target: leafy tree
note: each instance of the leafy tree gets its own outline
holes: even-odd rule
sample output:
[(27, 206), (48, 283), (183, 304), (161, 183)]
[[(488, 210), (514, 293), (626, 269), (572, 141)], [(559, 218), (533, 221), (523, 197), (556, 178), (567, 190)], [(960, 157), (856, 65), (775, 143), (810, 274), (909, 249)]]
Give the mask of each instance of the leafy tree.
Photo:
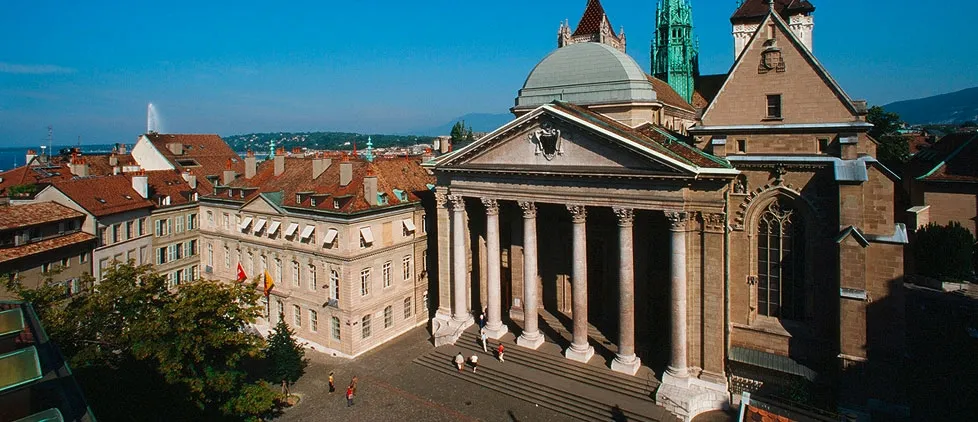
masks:
[[(250, 384), (248, 373), (243, 368), (244, 360), (261, 358), (264, 341), (259, 335), (246, 332), (243, 328), (262, 314), (256, 283), (232, 284), (200, 280), (170, 291), (163, 276), (153, 273), (151, 266), (134, 266), (126, 264), (109, 268), (97, 286), (87, 276), (83, 294), (68, 298), (58, 300), (54, 292), (45, 288), (16, 290), (21, 298), (36, 301), (35, 306), (50, 336), (60, 347), (74, 367), (81, 369), (104, 368), (124, 381), (134, 367), (144, 366), (158, 373), (161, 381), (181, 392), (178, 396), (191, 403), (210, 419), (225, 417), (240, 419), (264, 415), (272, 410), (270, 396), (275, 395), (265, 384)], [(88, 372), (105, 374), (102, 369)]]
[(33, 195), (38, 192), (38, 186), (34, 184), (24, 184), (20, 185), (12, 186), (9, 190), (10, 196), (15, 197), (28, 197)]
[(460, 143), (465, 140), (466, 134), (466, 127), (464, 121), (460, 121), (455, 123), (450, 133), (451, 140), (453, 145), (456, 145)]
[(281, 318), (268, 340), (268, 345), (265, 355), (269, 365), (269, 378), (276, 382), (282, 382), (288, 395), (288, 387), (296, 382), (303, 374), (308, 362), (304, 357), (305, 351), (297, 341), (294, 332)]
[(872, 106), (868, 112), (867, 121), (875, 126), (869, 131), (869, 135), (878, 141), (877, 157), (879, 161), (892, 170), (899, 171), (910, 158), (910, 152), (908, 139), (898, 133), (903, 123), (897, 113), (889, 112), (878, 106)]
[(951, 222), (948, 226), (943, 226), (932, 223), (917, 231), (912, 247), (914, 255), (917, 272), (922, 275), (945, 280), (969, 280), (972, 276), (974, 267), (973, 263), (975, 239), (971, 232), (964, 228), (957, 222)]

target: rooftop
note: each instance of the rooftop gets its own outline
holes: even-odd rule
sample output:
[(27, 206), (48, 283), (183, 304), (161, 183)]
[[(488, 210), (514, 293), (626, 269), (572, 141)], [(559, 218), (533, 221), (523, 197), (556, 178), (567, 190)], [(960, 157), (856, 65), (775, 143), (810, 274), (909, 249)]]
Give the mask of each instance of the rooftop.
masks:
[(602, 22), (607, 21), (608, 26), (614, 36), (618, 36), (612, 27), (604, 9), (599, 0), (589, 0), (584, 13), (575, 30), (573, 36), (578, 36), (596, 34), (600, 32)]
[(150, 142), (179, 172), (188, 171), (197, 176), (198, 189), (202, 192), (213, 192), (213, 186), (206, 176), (220, 176), (224, 170), (233, 170), (239, 173), (243, 173), (244, 169), (243, 161), (239, 156), (218, 134), (168, 134), (150, 133), (144, 135)]
[(929, 147), (921, 150), (911, 158), (909, 166), (912, 175), (919, 180), (928, 181), (953, 182), (978, 182), (978, 166), (974, 165), (978, 157), (978, 133), (959, 132), (947, 135)]
[(116, 175), (79, 178), (56, 182), (55, 187), (94, 216), (101, 217), (118, 213), (153, 207), (154, 203), (141, 197), (132, 187), (131, 175)]
[(62, 221), (75, 218), (83, 218), (84, 214), (59, 204), (52, 202), (42, 202), (33, 204), (19, 205), (15, 205), (0, 207), (0, 231), (26, 227)]
[[(746, 0), (735, 12), (731, 17), (732, 22), (762, 18), (768, 14), (770, 7), (767, 0)], [(815, 11), (815, 7), (807, 0), (774, 0), (774, 10), (783, 18), (787, 20), (789, 16), (796, 14), (808, 14)]]
[(0, 248), (0, 264), (54, 250), (87, 242), (92, 242), (97, 238), (90, 234), (78, 231), (70, 234), (50, 238), (13, 247), (5, 248)]

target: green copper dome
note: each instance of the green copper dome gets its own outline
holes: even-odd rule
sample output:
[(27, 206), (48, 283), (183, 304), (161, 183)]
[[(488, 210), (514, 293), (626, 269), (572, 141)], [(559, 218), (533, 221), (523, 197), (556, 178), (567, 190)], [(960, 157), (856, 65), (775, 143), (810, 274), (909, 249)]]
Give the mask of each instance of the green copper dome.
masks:
[(631, 102), (647, 102), (656, 100), (656, 94), (651, 83), (642, 69), (631, 57), (610, 46), (599, 43), (588, 42), (568, 45), (551, 53), (538, 64), (529, 75), (516, 100), (516, 108), (531, 108), (558, 100), (581, 105), (622, 103)]

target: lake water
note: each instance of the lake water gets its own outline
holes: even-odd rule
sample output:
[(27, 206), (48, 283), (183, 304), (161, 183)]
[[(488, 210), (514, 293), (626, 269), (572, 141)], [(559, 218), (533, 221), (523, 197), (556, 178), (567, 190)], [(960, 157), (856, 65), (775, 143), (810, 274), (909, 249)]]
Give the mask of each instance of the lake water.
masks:
[[(28, 149), (32, 149), (39, 151), (37, 147), (5, 147), (0, 149), (0, 171), (6, 171), (25, 164), (26, 153)], [(111, 152), (114, 146), (113, 144), (103, 144), (101, 145), (85, 145), (81, 146), (81, 151), (85, 154), (107, 154)], [(62, 149), (74, 147), (75, 146), (54, 145), (53, 149), (57, 155)], [(238, 152), (243, 158), (247, 152)], [(265, 154), (258, 157), (260, 161)], [(129, 145), (130, 151), (133, 145)]]

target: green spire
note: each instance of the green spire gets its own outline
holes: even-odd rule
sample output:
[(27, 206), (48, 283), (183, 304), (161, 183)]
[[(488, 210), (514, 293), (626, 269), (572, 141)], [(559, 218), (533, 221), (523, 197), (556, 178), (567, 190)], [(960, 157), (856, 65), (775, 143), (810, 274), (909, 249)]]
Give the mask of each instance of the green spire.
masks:
[(369, 162), (373, 162), (374, 160), (373, 147), (372, 140), (370, 136), (368, 136), (367, 147), (365, 155), (365, 159)]
[(688, 102), (692, 102), (694, 87), (694, 78), (699, 75), (698, 64), (698, 44), (693, 34), (692, 9), (688, 0), (660, 0), (656, 14), (656, 29), (651, 51), (651, 67), (653, 76), (666, 82), (681, 96)]

